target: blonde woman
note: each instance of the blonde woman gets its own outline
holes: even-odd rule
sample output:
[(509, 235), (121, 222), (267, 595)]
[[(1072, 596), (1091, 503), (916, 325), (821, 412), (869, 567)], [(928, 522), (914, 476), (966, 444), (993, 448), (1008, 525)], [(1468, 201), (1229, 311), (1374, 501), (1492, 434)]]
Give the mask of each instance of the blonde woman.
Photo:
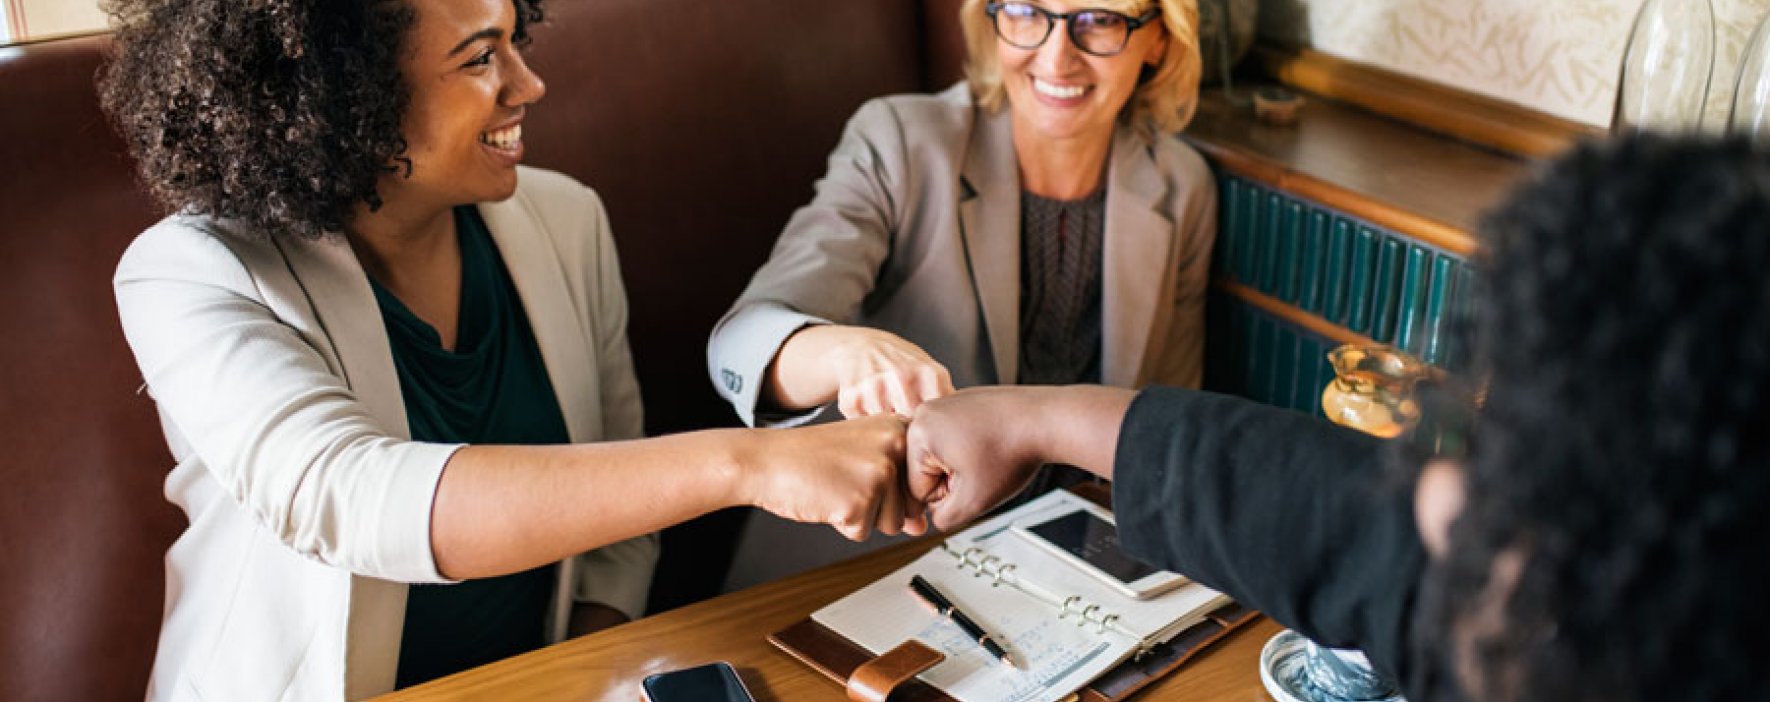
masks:
[(806, 422), (832, 403), (847, 417), (892, 413), (907, 416), (922, 403), (970, 385), (1101, 383), (1130, 388), (1154, 383), (1195, 388), (1201, 379), (1204, 290), (1215, 227), (1215, 183), (1199, 155), (1175, 137), (1194, 113), (1200, 69), (1193, 0), (1044, 0), (1001, 2), (967, 1), (960, 12), (968, 47), (967, 80), (939, 94), (889, 97), (868, 102), (852, 118), (811, 201), (791, 218), (770, 257), (710, 337), (709, 372), (723, 395), (751, 425)]

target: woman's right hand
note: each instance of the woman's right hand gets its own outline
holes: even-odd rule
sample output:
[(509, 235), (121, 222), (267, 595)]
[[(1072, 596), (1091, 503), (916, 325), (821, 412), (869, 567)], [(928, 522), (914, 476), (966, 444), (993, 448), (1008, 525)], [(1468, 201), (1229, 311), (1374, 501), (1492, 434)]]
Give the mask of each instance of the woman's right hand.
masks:
[(906, 421), (888, 414), (866, 418), (786, 430), (753, 430), (749, 449), (739, 462), (747, 502), (788, 520), (829, 524), (850, 540), (862, 541), (874, 530), (890, 535), (902, 532), (919, 535), (927, 529), (922, 502), (908, 498), (901, 467), (904, 456)]
[(1044, 459), (1037, 443), (1057, 430), (1041, 420), (1050, 414), (1040, 411), (1046, 404), (1040, 401), (1054, 392), (1050, 387), (975, 387), (921, 406), (906, 435), (906, 491), (927, 506), (935, 528), (948, 529), (972, 520), (1025, 488)]
[(789, 337), (776, 359), (770, 375), (775, 398), (784, 407), (795, 408), (817, 406), (834, 399), (845, 418), (855, 418), (886, 414), (909, 418), (922, 403), (952, 394), (954, 390), (948, 370), (916, 345), (890, 333), (865, 327), (829, 325), (808, 326)]

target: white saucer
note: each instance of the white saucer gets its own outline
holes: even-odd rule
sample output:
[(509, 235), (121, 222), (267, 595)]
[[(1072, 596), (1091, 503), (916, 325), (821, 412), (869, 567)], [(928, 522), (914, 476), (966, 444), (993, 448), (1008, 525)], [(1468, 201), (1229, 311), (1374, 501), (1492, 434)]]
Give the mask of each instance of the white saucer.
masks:
[[(1286, 629), (1273, 636), (1264, 646), (1259, 659), (1261, 681), (1269, 694), (1277, 702), (1356, 702), (1320, 690), (1305, 680), (1305, 638), (1292, 630)], [(1397, 694), (1376, 702), (1407, 702), (1401, 695)]]

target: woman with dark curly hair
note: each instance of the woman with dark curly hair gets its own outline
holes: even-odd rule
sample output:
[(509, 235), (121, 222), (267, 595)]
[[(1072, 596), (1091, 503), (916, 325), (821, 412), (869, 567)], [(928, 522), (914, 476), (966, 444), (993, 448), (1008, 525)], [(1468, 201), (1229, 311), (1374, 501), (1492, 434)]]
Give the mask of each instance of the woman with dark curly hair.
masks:
[(153, 699), (356, 699), (538, 647), (567, 633), (642, 615), (660, 528), (721, 507), (750, 503), (790, 519), (831, 523), (851, 538), (920, 528), (920, 507), (903, 503), (897, 482), (903, 427), (891, 416), (789, 432), (717, 431), (641, 440), (641, 406), (625, 334), (626, 303), (606, 216), (594, 193), (563, 175), (521, 168), (523, 118), (545, 89), (517, 51), (542, 13), (539, 0), (113, 0), (116, 55), (102, 78), (103, 101), (134, 152), (147, 185), (175, 213), (141, 235), (123, 257), (114, 280), (120, 316), (177, 461), (165, 489), (191, 522), (167, 556), (168, 602), (149, 695)]
[[(1133, 392), (1101, 387), (968, 390), (923, 406), (910, 430), (911, 490), (930, 500), (938, 525), (958, 523), (1012, 492), (1041, 461), (1063, 460), (1114, 478), (1114, 502), (1124, 544), (1132, 553), (1210, 585), (1327, 645), (1363, 648), (1377, 667), (1399, 679), (1407, 699), (1512, 702), (1726, 702), (1770, 699), (1761, 661), (1770, 650), (1770, 567), (1763, 538), (1770, 533), (1770, 306), (1770, 155), (1744, 142), (1683, 141), (1646, 137), (1576, 149), (1527, 186), (1485, 224), (1474, 323), (1476, 369), (1486, 392), (1460, 457), (1402, 457), (1409, 480), (1384, 473), (1384, 443), (1320, 420), (1235, 398), (1170, 389)], [(1023, 421), (1000, 423), (1004, 410)]]

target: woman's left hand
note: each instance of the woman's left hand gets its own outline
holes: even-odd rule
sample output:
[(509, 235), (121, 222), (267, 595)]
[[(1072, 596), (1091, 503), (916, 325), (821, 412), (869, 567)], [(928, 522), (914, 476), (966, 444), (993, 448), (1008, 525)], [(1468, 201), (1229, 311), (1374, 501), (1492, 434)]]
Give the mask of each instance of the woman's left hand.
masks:
[(858, 326), (819, 325), (807, 327), (789, 337), (777, 357), (772, 375), (777, 398), (784, 407), (816, 406), (834, 399), (843, 416), (851, 419), (890, 413), (908, 419), (922, 403), (954, 393), (949, 371), (920, 347), (889, 332)]

